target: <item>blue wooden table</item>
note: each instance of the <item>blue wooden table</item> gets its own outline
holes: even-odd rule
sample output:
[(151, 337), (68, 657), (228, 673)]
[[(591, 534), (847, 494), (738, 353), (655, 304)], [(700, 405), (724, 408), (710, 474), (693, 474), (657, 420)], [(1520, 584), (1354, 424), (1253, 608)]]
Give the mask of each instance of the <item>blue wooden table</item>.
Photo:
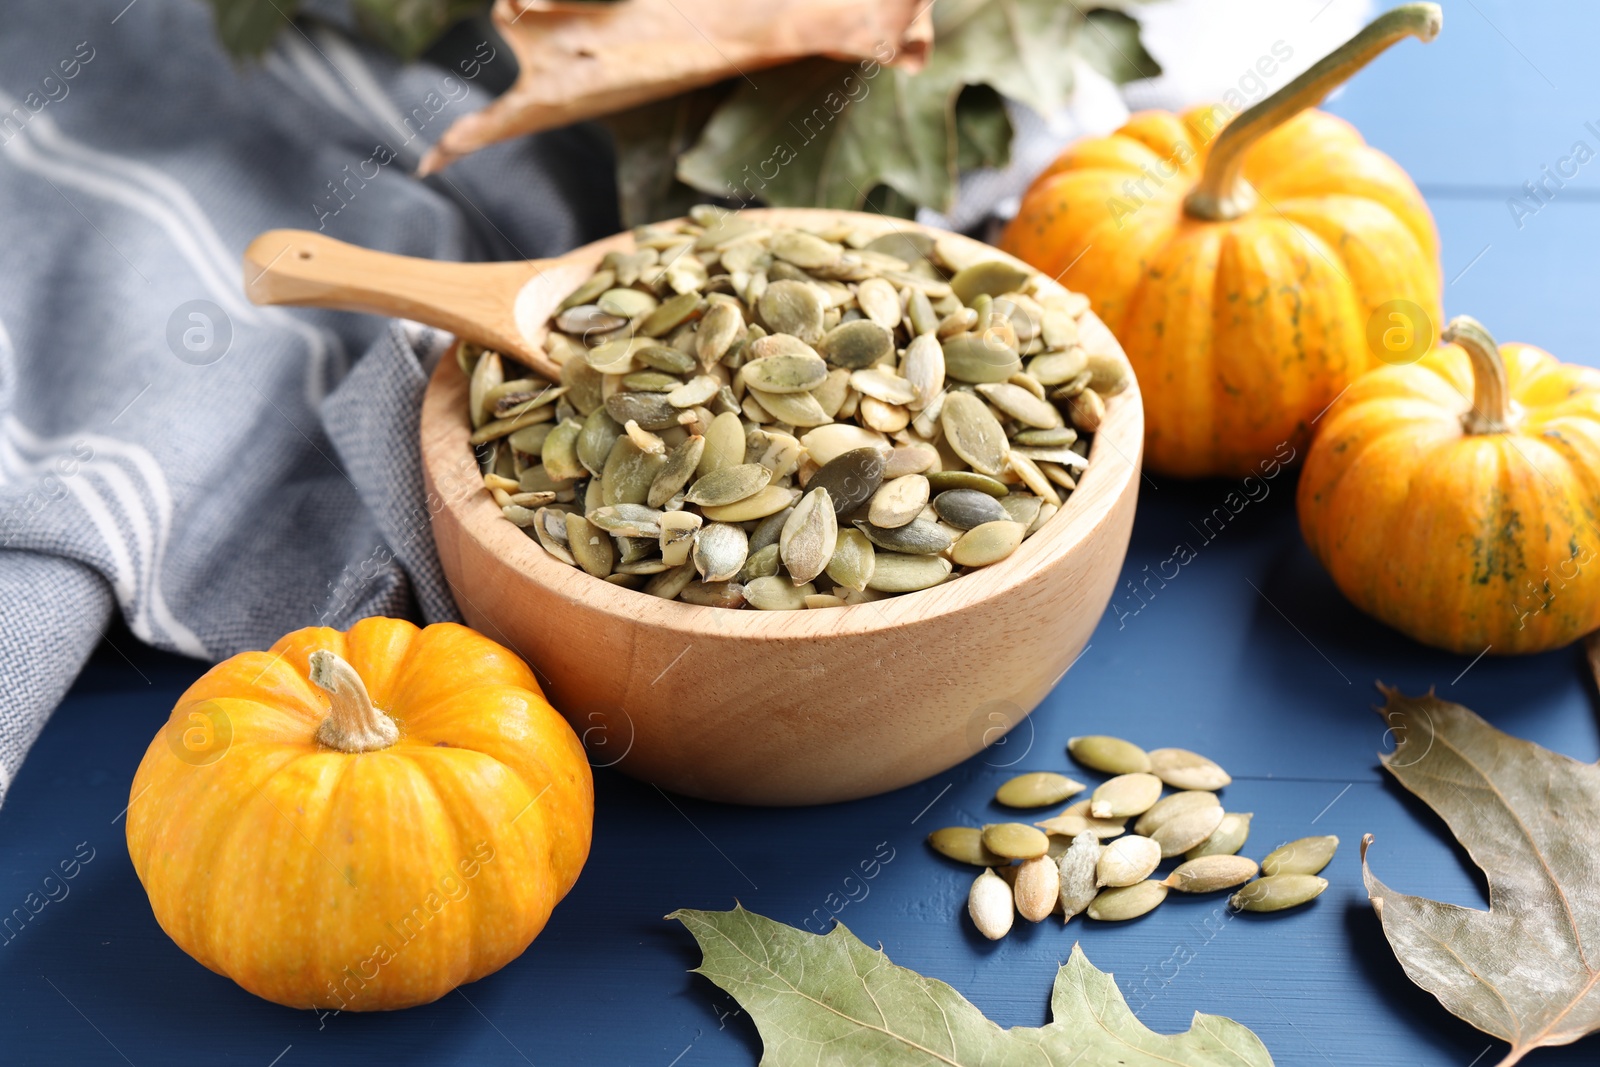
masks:
[[(755, 1062), (760, 1039), (729, 997), (687, 970), (699, 961), (690, 936), (661, 917), (674, 908), (745, 906), (798, 926), (830, 912), (897, 962), (948, 981), (1002, 1025), (1043, 1024), (1053, 974), (1078, 939), (1095, 965), (1112, 972), (1149, 1026), (1182, 1030), (1195, 1009), (1234, 1017), (1259, 1033), (1279, 1064), (1490, 1064), (1502, 1049), (1409, 984), (1392, 956), (1361, 890), (1356, 842), (1375, 833), (1374, 865), (1394, 888), (1483, 908), (1483, 881), (1434, 816), (1385, 778), (1376, 761), (1386, 730), (1372, 710), (1375, 679), (1465, 702), (1505, 729), (1586, 761), (1600, 757), (1594, 691), (1576, 649), (1515, 661), (1450, 656), (1421, 648), (1353, 611), (1305, 550), (1295, 524), (1289, 474), (1201, 546), (1192, 527), (1231, 491), (1228, 483), (1146, 482), (1125, 576), (1138, 577), (1186, 540), (1198, 556), (1143, 605), (1122, 593), (1082, 658), (1046, 703), (1002, 745), (922, 784), (862, 802), (808, 810), (748, 810), (687, 800), (599, 769), (595, 850), (579, 884), (528, 953), (501, 972), (425, 1007), (392, 1015), (315, 1015), (262, 1002), (184, 956), (158, 929), (127, 857), (121, 819), (132, 774), (148, 741), (200, 664), (149, 652), (115, 631), (50, 722), (0, 812), (0, 912), (19, 904), (65, 858), (83, 863), (68, 889), (0, 948), (0, 1063), (39, 1064), (621, 1064), (661, 1067)], [(1473, 313), (1502, 338), (1542, 344), (1567, 360), (1600, 365), (1591, 313), (1600, 287), (1600, 160), (1591, 161), (1520, 225), (1506, 201), (1583, 142), (1600, 151), (1600, 67), (1591, 54), (1600, 15), (1587, 5), (1516, 0), (1446, 0), (1446, 31), (1433, 46), (1400, 45), (1331, 105), (1409, 169), (1429, 196), (1443, 237), (1447, 314)], [(1226, 807), (1256, 813), (1248, 855), (1309, 833), (1337, 833), (1345, 844), (1327, 874), (1333, 887), (1312, 906), (1281, 916), (1228, 918), (1219, 898), (1174, 899), (1134, 924), (1029, 925), (997, 945), (981, 940), (962, 916), (970, 873), (929, 854), (922, 838), (941, 825), (995, 820), (994, 787), (1019, 769), (1068, 769), (1067, 737), (1109, 731), (1148, 745), (1181, 745), (1213, 755), (1235, 774)], [(1599, 1039), (1533, 1055), (1533, 1064), (1595, 1063)], [(876, 878), (845, 882), (876, 857)]]

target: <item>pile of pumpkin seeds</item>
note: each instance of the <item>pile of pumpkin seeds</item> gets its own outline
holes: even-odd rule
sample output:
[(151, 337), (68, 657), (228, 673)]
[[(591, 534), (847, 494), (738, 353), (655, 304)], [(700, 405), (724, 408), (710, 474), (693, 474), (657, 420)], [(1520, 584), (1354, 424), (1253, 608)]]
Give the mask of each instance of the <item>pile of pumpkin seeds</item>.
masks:
[[(1099, 921), (1124, 921), (1149, 913), (1173, 891), (1195, 894), (1238, 888), (1228, 902), (1235, 911), (1274, 912), (1306, 904), (1329, 885), (1318, 873), (1331, 861), (1339, 842), (1335, 836), (1309, 837), (1280, 846), (1258, 863), (1238, 854), (1248, 838), (1251, 814), (1226, 812), (1217, 792), (1233, 780), (1214, 760), (1180, 748), (1148, 750), (1116, 737), (1098, 735), (1070, 739), (1068, 751), (1079, 764), (1112, 777), (1053, 817), (1036, 823), (1006, 822), (979, 827), (949, 826), (929, 836), (930, 847), (948, 858), (984, 868), (969, 891), (968, 912), (978, 931), (993, 940), (1008, 934), (1017, 915), (1035, 923), (1054, 913), (1067, 922), (1080, 913)], [(997, 790), (996, 803), (1018, 809), (1051, 807), (1085, 791), (1089, 787), (1057, 772), (1032, 772), (1010, 779)], [(1164, 860), (1182, 859), (1163, 879), (1153, 877)]]
[(595, 274), (560, 303), (543, 346), (562, 370), (559, 384), (535, 378), (501, 355), (462, 344), (456, 356), (470, 379), (471, 438), (487, 485), (506, 516), (556, 558), (614, 584), (699, 605), (788, 609), (849, 605), (922, 589), (1004, 559), (1054, 515), (1080, 479), (1108, 397), (1127, 387), (1131, 373), (1120, 354), (1091, 351), (1078, 342), (1087, 299), (968, 242), (905, 230), (867, 232), (846, 224), (810, 232), (707, 206), (686, 220), (635, 229), (635, 251), (607, 253)]

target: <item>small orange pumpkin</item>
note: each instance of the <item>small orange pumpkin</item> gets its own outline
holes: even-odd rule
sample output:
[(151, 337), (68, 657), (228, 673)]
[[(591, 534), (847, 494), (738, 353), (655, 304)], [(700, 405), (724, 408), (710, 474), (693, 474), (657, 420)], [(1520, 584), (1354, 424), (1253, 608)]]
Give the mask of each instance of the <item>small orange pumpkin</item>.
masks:
[(1359, 608), (1422, 642), (1463, 654), (1536, 652), (1560, 647), (1600, 627), (1600, 371), (1561, 363), (1534, 346), (1510, 344), (1497, 348), (1491, 336), (1471, 318), (1459, 317), (1442, 334), (1447, 343), (1412, 365), (1383, 367), (1358, 380), (1327, 414), (1308, 454), (1298, 490), (1298, 509), (1304, 538), (1346, 596)]
[(1435, 4), (1406, 4), (1385, 13), (1350, 41), (1216, 132), (1227, 110), (1211, 105), (1184, 113), (1142, 112), (1111, 136), (1077, 141), (1034, 182), (1001, 240), (1001, 248), (1081, 290), (1126, 350), (1144, 391), (1147, 466), (1179, 476), (1248, 475), (1283, 445), (1304, 446), (1314, 417), (1372, 363), (1367, 326), (1375, 314), (1388, 325), (1388, 310), (1439, 322), (1441, 281), (1436, 230), (1423, 198), (1404, 171), (1341, 119), (1310, 108), (1388, 46), (1410, 34), (1431, 41), (1443, 18)]
[(581, 745), (564, 719), (545, 701), (530, 669), (510, 651), (463, 626), (441, 623), (422, 629), (402, 620), (369, 617), (344, 633), (320, 626), (292, 632), (266, 652), (244, 652), (211, 668), (184, 694), (146, 752), (132, 785), (126, 825), (130, 855), (160, 925), (185, 952), (259, 996), (292, 1007), (382, 1011), (424, 1003), (499, 969), (524, 951), (577, 878), (590, 848), (593, 812), (592, 776)]

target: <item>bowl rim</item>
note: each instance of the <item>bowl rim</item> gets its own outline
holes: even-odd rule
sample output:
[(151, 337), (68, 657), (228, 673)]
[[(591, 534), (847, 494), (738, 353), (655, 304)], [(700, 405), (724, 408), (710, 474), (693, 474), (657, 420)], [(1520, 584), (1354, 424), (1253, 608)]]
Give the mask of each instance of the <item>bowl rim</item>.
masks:
[[(1127, 491), (1136, 492), (1142, 464), (1144, 421), (1139, 383), (1131, 374), (1128, 388), (1107, 399), (1105, 417), (1092, 442), (1084, 478), (1046, 525), (1003, 561), (926, 589), (856, 605), (794, 611), (765, 611), (693, 605), (610, 584), (551, 557), (538, 542), (506, 519), (483, 486), (475, 459), (470, 465), (477, 491), (445, 492), (445, 487), (462, 471), (461, 457), (472, 457), (465, 397), (468, 381), (447, 349), (428, 381), (418, 424), (431, 523), (438, 525), (442, 512), (450, 510), (461, 534), (503, 565), (511, 567), (561, 600), (626, 621), (690, 635), (717, 635), (762, 640), (858, 635), (933, 620), (1010, 593), (1035, 574), (1064, 560), (1105, 522)], [(845, 220), (889, 232), (904, 228), (954, 240), (1038, 273), (1018, 259), (978, 240), (912, 222), (859, 212), (825, 209), (746, 209), (740, 213), (819, 225)], [(578, 248), (560, 260), (592, 266), (609, 250), (632, 247), (631, 230)], [(1120, 344), (1091, 309), (1079, 326), (1104, 335), (1095, 340), (1121, 354)], [(551, 311), (565, 294), (552, 295), (542, 286)], [(464, 595), (453, 581), (452, 595)]]

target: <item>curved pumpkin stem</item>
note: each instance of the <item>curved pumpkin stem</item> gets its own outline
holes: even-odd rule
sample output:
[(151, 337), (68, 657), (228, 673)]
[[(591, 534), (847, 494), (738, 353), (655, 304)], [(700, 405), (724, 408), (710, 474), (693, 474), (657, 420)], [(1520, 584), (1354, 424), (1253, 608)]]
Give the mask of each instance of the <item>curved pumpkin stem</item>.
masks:
[(374, 706), (360, 676), (348, 662), (333, 652), (325, 649), (313, 652), (310, 657), (310, 681), (330, 694), (331, 714), (320, 724), (316, 736), (320, 743), (347, 753), (360, 753), (389, 747), (398, 740), (399, 730), (392, 719)]
[(1237, 218), (1252, 206), (1257, 195), (1241, 175), (1245, 154), (1257, 141), (1305, 109), (1319, 105), (1334, 90), (1389, 47), (1409, 35), (1426, 42), (1433, 40), (1442, 27), (1442, 11), (1436, 3), (1407, 3), (1383, 13), (1349, 40), (1277, 91), (1240, 114), (1218, 134), (1200, 180), (1185, 200), (1185, 210), (1193, 217), (1216, 221)]
[(1467, 352), (1471, 366), (1474, 386), (1473, 407), (1462, 418), (1464, 428), (1468, 434), (1489, 434), (1506, 432), (1511, 427), (1512, 411), (1508, 373), (1496, 341), (1481, 324), (1471, 317), (1463, 315), (1452, 319), (1440, 336), (1443, 342), (1457, 344)]

